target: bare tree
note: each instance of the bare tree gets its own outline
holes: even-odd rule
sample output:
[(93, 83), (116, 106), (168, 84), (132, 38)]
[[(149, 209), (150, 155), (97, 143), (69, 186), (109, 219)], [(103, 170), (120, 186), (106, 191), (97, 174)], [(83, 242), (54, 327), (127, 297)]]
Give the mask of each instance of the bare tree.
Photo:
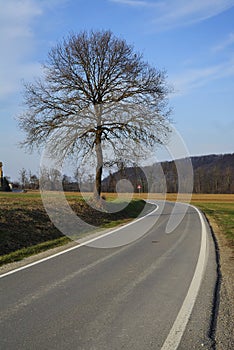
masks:
[(73, 174), (75, 181), (76, 179), (77, 186), (77, 190), (82, 191), (83, 185), (86, 179), (87, 173), (88, 173), (88, 169), (82, 164), (80, 164), (78, 168), (77, 166), (74, 171), (74, 176)]
[(25, 102), (28, 110), (19, 117), (19, 125), (27, 134), (24, 145), (32, 147), (44, 144), (50, 139), (51, 153), (58, 154), (61, 158), (71, 154), (81, 158), (93, 150), (96, 162), (95, 189), (94, 193), (96, 198), (100, 198), (103, 166), (108, 163), (107, 158), (121, 158), (121, 152), (128, 147), (130, 159), (133, 151), (139, 153), (144, 145), (151, 146), (157, 143), (164, 143), (169, 131), (169, 110), (167, 106), (167, 97), (170, 90), (166, 82), (165, 72), (156, 69), (143, 60), (142, 55), (134, 51), (133, 47), (127, 44), (125, 40), (116, 37), (109, 31), (92, 31), (78, 34), (72, 34), (56, 46), (49, 52), (47, 61), (44, 66), (44, 79), (38, 79), (33, 83), (25, 84)]
[(30, 180), (30, 188), (34, 190), (38, 189), (39, 187), (39, 179), (37, 175), (35, 174), (30, 173), (29, 182)]
[(19, 179), (23, 190), (24, 188), (25, 190), (25, 186), (26, 187), (28, 183), (28, 179), (27, 172), (25, 168), (22, 168), (19, 172)]

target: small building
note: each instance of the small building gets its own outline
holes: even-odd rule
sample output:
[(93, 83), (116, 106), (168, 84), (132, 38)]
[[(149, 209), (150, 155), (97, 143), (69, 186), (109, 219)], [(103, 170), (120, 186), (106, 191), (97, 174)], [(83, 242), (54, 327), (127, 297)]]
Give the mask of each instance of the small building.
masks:
[(2, 189), (3, 185), (3, 172), (2, 168), (3, 166), (2, 162), (0, 162), (0, 191)]
[(11, 188), (7, 179), (7, 178), (3, 176), (3, 164), (4, 163), (0, 162), (0, 191), (5, 191), (10, 192), (11, 190)]

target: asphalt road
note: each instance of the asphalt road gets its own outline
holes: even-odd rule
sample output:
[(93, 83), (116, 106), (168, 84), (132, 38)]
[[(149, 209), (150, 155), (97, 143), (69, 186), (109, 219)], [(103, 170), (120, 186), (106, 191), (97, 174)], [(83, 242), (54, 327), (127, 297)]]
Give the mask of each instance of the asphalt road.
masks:
[[(216, 278), (216, 266), (214, 246), (209, 228), (201, 216), (195, 208), (189, 207), (185, 216), (177, 228), (169, 234), (165, 232), (173, 207), (173, 203), (167, 203), (160, 214), (162, 202), (158, 202), (159, 208), (150, 215), (123, 229), (72, 250), (24, 269), (0, 276), (0, 293), (1, 297), (0, 316), (0, 349), (24, 350), (41, 349), (46, 350), (59, 349), (78, 350), (161, 349), (165, 350), (186, 349), (212, 349), (212, 342), (209, 336), (213, 309), (213, 301)], [(173, 214), (176, 218), (184, 208), (183, 204)]]

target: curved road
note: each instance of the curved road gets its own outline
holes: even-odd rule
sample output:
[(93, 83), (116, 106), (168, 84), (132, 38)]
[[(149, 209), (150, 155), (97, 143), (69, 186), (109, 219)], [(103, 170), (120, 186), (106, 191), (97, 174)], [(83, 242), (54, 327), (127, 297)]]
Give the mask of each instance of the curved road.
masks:
[[(144, 218), (101, 238), (90, 241), (89, 246), (81, 245), (66, 252), (27, 267), (0, 276), (1, 305), (0, 310), (0, 348), (6, 350), (56, 349), (81, 350), (111, 350), (128, 349), (135, 350), (160, 349), (165, 350), (212, 349), (212, 342), (209, 336), (212, 316), (213, 300), (216, 278), (216, 266), (214, 246), (209, 228), (202, 216), (194, 207), (189, 206), (185, 216), (177, 228), (170, 233), (166, 233), (166, 227), (175, 204), (167, 202), (162, 211), (156, 210)], [(172, 215), (179, 215), (186, 204), (182, 204)], [(124, 235), (129, 243), (118, 247)], [(159, 210), (163, 202), (157, 202)]]

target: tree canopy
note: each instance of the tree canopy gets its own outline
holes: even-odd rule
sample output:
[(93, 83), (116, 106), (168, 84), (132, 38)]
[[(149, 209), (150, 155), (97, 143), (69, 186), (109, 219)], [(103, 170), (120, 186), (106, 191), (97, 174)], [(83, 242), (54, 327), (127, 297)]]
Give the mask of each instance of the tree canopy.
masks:
[(52, 153), (59, 153), (62, 158), (67, 155), (75, 155), (82, 158), (90, 152), (94, 152), (96, 167), (96, 181), (95, 192), (96, 196), (100, 196), (101, 190), (101, 182), (103, 166), (110, 161), (129, 158), (136, 152), (141, 153), (141, 147), (164, 143), (170, 130), (168, 121), (170, 112), (168, 107), (167, 100), (170, 89), (166, 81), (166, 75), (164, 71), (154, 68), (144, 61), (142, 54), (135, 52), (134, 47), (126, 43), (124, 39), (116, 37), (111, 31), (87, 31), (76, 34), (71, 34), (48, 52), (48, 58), (43, 67), (43, 77), (37, 79), (32, 83), (25, 83), (24, 98), (27, 109), (19, 118), (19, 125), (26, 134), (24, 145), (32, 147), (44, 145), (50, 140)]

